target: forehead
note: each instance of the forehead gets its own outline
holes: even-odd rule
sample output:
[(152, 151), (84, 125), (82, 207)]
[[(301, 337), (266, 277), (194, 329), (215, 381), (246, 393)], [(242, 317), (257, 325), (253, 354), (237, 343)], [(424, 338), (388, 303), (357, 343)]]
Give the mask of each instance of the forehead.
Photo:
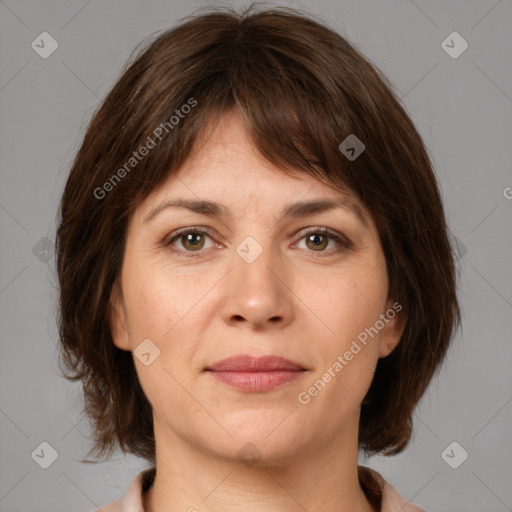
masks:
[(224, 113), (218, 120), (213, 129), (206, 128), (196, 143), (196, 148), (176, 175), (190, 182), (211, 181), (214, 188), (218, 185), (224, 189), (231, 184), (253, 182), (254, 187), (274, 186), (279, 184), (294, 188), (302, 188), (320, 183), (315, 178), (297, 170), (285, 172), (265, 159), (256, 148), (246, 127), (242, 116), (236, 108)]
[[(220, 197), (238, 188), (239, 192), (243, 189), (245, 194), (254, 194), (258, 191), (269, 191), (277, 187), (282, 194), (296, 196), (305, 194), (314, 187), (316, 193), (333, 196), (339, 195), (340, 191), (301, 170), (284, 170), (268, 161), (259, 153), (246, 129), (242, 116), (236, 108), (221, 115), (213, 129), (205, 130), (196, 143), (196, 148), (178, 171), (173, 173), (152, 195), (154, 200), (165, 196), (169, 190), (188, 186), (193, 189), (189, 193), (199, 192)], [(346, 195), (352, 195), (347, 188), (342, 192)]]
[(194, 211), (215, 215), (232, 216), (233, 212), (240, 213), (249, 211), (251, 204), (271, 209), (275, 206), (284, 215), (304, 215), (326, 210), (340, 205), (328, 204), (337, 201), (343, 207), (353, 210), (364, 224), (368, 224), (369, 214), (357, 198), (348, 188), (341, 190), (321, 181), (301, 170), (284, 170), (265, 159), (256, 148), (238, 110), (234, 109), (223, 114), (218, 120), (214, 128), (205, 130), (197, 144), (197, 148), (179, 170), (174, 173), (138, 207), (139, 217), (145, 220), (153, 218), (165, 206), (184, 206)]

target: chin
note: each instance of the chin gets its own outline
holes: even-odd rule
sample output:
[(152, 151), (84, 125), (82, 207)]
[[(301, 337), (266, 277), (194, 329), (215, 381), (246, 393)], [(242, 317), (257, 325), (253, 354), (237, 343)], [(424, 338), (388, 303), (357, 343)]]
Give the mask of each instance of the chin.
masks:
[(220, 446), (216, 444), (213, 450), (215, 454), (234, 462), (238, 462), (247, 467), (267, 467), (278, 466), (291, 463), (298, 454), (297, 449), (299, 448), (296, 442), (292, 442), (283, 437), (277, 436), (273, 439), (255, 436), (248, 438), (236, 436), (228, 442), (228, 446)]
[(236, 418), (225, 417), (221, 422), (233, 437), (223, 436), (223, 441), (219, 444), (219, 438), (215, 436), (216, 447), (225, 453), (229, 453), (230, 458), (244, 459), (245, 457), (259, 459), (258, 465), (274, 465), (293, 458), (309, 437), (305, 431), (304, 424), (292, 419), (293, 412), (277, 409), (276, 410), (263, 412), (261, 410), (240, 412), (236, 413)]

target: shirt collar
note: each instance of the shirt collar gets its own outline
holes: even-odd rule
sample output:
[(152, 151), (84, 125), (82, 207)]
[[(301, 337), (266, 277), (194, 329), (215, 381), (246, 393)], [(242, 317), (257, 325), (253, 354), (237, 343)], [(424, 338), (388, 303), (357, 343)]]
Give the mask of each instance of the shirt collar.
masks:
[[(358, 477), (362, 488), (371, 504), (380, 512), (425, 512), (424, 509), (404, 500), (392, 486), (376, 471), (368, 467), (359, 465), (358, 468)], [(143, 471), (137, 475), (131, 483), (125, 495), (121, 501), (121, 512), (144, 512), (143, 505), (142, 496), (152, 485), (156, 472), (156, 468), (154, 467)]]

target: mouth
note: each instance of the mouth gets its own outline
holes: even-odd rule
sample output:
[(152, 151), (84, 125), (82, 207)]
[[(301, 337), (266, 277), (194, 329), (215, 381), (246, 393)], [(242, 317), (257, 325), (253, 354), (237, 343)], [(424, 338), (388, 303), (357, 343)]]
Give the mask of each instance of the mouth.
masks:
[(255, 357), (247, 355), (240, 355), (225, 359), (205, 368), (205, 372), (210, 372), (215, 379), (241, 391), (253, 393), (269, 391), (294, 380), (304, 375), (308, 370), (296, 362), (277, 356), (269, 356)]

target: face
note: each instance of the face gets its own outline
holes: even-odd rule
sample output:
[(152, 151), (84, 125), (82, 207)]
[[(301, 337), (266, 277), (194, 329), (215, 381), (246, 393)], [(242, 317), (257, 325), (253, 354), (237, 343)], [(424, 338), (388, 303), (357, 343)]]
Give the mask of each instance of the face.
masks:
[[(140, 204), (130, 220), (120, 283), (120, 293), (113, 298), (112, 331), (116, 347), (133, 352), (137, 373), (146, 396), (152, 404), (157, 441), (188, 443), (203, 452), (234, 459), (247, 442), (253, 444), (264, 461), (303, 456), (326, 445), (356, 434), (361, 403), (369, 387), (379, 358), (387, 356), (400, 339), (399, 305), (389, 297), (385, 259), (374, 222), (352, 194), (337, 190), (303, 173), (288, 175), (258, 156), (236, 111), (225, 114), (205, 145), (179, 171)], [(334, 201), (339, 206), (318, 208), (319, 201)], [(210, 205), (197, 206), (199, 201), (217, 204), (217, 211)], [(316, 206), (303, 207), (291, 204), (315, 202)], [(184, 201), (195, 201), (196, 207), (186, 208)], [(180, 200), (183, 206), (162, 205)]]

